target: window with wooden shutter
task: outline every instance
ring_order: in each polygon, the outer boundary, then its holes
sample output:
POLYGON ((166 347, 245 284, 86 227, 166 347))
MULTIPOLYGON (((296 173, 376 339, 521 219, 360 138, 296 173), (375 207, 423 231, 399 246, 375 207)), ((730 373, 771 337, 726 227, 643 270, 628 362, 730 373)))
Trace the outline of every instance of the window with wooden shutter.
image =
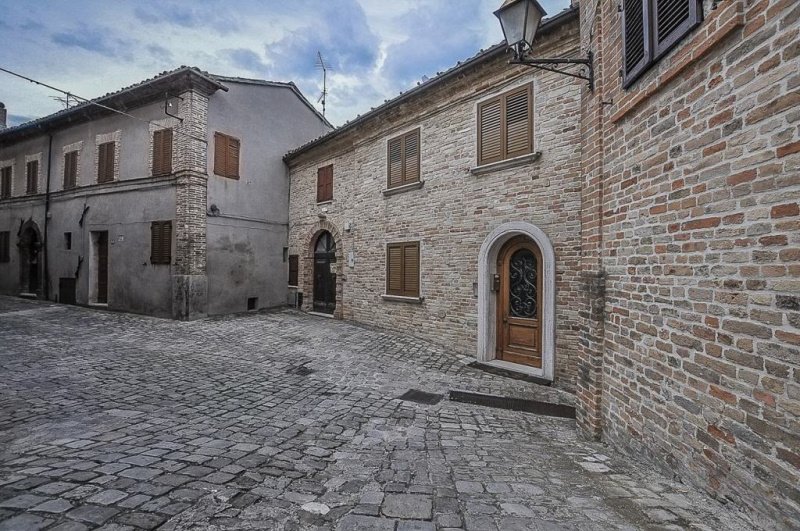
POLYGON ((478 107, 478 164, 483 165, 508 159, 528 154, 533 151, 533 105, 532 86, 528 84, 491 99, 480 103, 478 107))
POLYGON ((388 295, 411 297, 419 297, 420 289, 420 250, 419 242, 387 243, 386 261, 387 259, 386 290, 388 295))
POLYGON ((221 176, 234 179, 239 179, 240 142, 237 138, 217 132, 215 133, 214 173, 221 176))
POLYGON ((151 223, 151 264, 171 264, 172 221, 155 221, 151 223))
POLYGON ((115 142, 111 141, 98 145, 98 174, 97 179, 98 183, 110 182, 114 180, 115 168, 115 142))
POLYGON ((0 169, 0 199, 9 198, 11 197, 12 189, 12 166, 7 166, 0 169))
POLYGON ((298 286, 299 270, 299 255, 289 255, 288 259, 289 263, 289 275, 288 284, 291 286, 298 286))
POLYGON ((623 0, 622 7, 623 63, 623 87, 628 88, 643 73, 653 65, 702 22, 702 0, 623 0))
POLYGON ((27 162, 26 167, 26 194, 36 194, 38 191, 38 160, 34 160, 27 162))
POLYGON ((389 140, 387 147, 387 188, 391 189, 408 184, 419 182, 421 173, 420 166, 420 130, 416 129, 397 137, 389 140))
POLYGON ((322 167, 318 169, 317 184, 317 203, 333 200, 333 165, 327 165, 329 166, 322 167))
POLYGON ((77 175, 78 151, 71 151, 64 154, 64 160, 63 189, 69 189, 76 187, 77 175))
POLYGON ((6 263, 10 261, 10 231, 4 231, 0 233, 0 263, 6 263))
POLYGON ((153 136, 152 171, 152 176, 160 176, 172 174, 173 130, 168 128, 154 131, 153 136))

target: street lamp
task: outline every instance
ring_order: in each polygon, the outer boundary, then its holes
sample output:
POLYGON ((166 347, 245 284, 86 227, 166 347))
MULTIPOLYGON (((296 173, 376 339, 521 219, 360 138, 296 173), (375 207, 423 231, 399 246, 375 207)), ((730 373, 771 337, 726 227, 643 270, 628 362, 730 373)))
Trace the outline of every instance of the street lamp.
POLYGON ((520 64, 579 78, 587 81, 589 89, 593 91, 594 87, 593 55, 590 50, 585 58, 533 58, 529 56, 533 46, 535 36, 542 19, 547 14, 536 0, 505 0, 501 7, 494 13, 500 22, 508 48, 513 49, 514 57, 509 63, 514 64, 520 64), (587 75, 560 70, 554 67, 562 65, 578 64, 587 68, 587 75))

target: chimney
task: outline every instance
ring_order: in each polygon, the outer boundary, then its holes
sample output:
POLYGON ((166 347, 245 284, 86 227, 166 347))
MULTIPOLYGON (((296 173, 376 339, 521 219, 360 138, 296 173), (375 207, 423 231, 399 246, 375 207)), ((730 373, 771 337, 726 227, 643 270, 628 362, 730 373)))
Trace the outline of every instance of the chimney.
POLYGON ((4 104, 0 101, 0 130, 5 129, 7 126, 7 111, 4 104))

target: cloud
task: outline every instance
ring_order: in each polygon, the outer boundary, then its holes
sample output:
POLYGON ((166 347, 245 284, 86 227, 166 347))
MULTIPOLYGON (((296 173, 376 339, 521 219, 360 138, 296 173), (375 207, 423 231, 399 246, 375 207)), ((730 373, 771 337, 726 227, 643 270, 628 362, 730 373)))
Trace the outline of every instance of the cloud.
POLYGON ((269 67, 263 60, 261 56, 252 50, 243 48, 239 49, 223 50, 223 54, 232 62, 235 67, 258 74, 263 75, 268 71, 269 67))
POLYGON ((211 2, 198 2, 190 4, 172 2, 146 2, 137 6, 134 10, 134 16, 140 21, 146 24, 169 26, 171 25, 195 29, 200 28, 209 29, 224 34, 228 34, 240 30, 239 20, 232 14, 237 11, 232 8, 233 4, 215 1, 211 2))
POLYGON ((54 43, 62 46, 79 48, 90 52, 97 53, 106 57, 132 59, 132 55, 131 50, 133 41, 111 37, 112 30, 108 29, 89 29, 87 26, 83 25, 71 32, 62 32, 52 35, 51 39, 54 43))

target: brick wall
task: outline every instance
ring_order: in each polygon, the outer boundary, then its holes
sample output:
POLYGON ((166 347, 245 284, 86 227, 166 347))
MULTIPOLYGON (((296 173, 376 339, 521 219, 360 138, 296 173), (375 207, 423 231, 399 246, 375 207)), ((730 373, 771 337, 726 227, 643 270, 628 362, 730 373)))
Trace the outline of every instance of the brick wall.
MULTIPOLYGON (((314 236, 327 225, 338 239, 337 276, 339 296, 337 316, 414 334, 475 356, 478 324, 476 290, 479 251, 488 233, 505 222, 526 221, 541 228, 554 244, 556 261, 556 382, 565 387, 573 387, 581 295, 580 261, 579 108, 580 83, 558 75, 507 65, 507 58, 501 55, 437 87, 433 87, 292 160, 290 171, 290 253, 300 255, 299 283, 304 293, 304 308, 312 307, 312 245, 314 236), (479 100, 532 80, 534 84, 534 149, 543 153, 537 162, 475 176, 469 170, 476 165, 476 105, 479 100), (387 301, 380 296, 385 293, 385 243, 418 239, 421 243, 421 305, 387 301), (420 126, 422 188, 385 197, 387 139, 420 126), (316 168, 332 163, 334 168, 334 198, 330 204, 316 205, 316 168), (352 269, 346 262, 351 252, 355 260, 352 269)), ((550 56, 577 52, 578 27, 574 18, 571 23, 550 34, 541 52, 550 56)))
MULTIPOLYGON (((595 133, 597 112, 602 114, 601 158, 583 154, 588 173, 584 185, 594 192, 593 176, 601 174, 602 215, 584 210, 584 217, 603 229, 584 232, 584 252, 602 251, 602 269, 606 273, 604 343, 581 360, 581 371, 601 368, 602 416, 603 436, 615 445, 652 458, 679 476, 761 514, 765 526, 791 527, 800 521, 800 217, 800 44, 800 4, 793 0, 732 0, 704 3, 705 22, 629 90, 621 89, 621 34, 616 2, 582 2, 583 40, 599 52, 602 72, 597 93, 585 101, 583 121, 584 143, 595 133)), ((597 393, 582 397, 585 408, 596 411, 597 393)))

